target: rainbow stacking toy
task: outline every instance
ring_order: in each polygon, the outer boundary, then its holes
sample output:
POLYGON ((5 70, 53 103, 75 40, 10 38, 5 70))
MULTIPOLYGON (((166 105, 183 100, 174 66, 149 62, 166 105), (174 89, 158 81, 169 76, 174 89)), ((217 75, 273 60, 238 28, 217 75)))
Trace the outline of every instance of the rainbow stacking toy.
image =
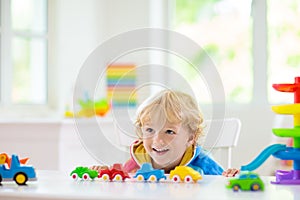
POLYGON ((280 105, 276 106, 272 106, 272 109, 275 113, 280 114, 293 115, 294 119, 294 128, 276 128, 272 129, 274 134, 279 137, 288 137, 293 138, 293 147, 288 147, 282 144, 274 144, 269 146, 260 153, 252 162, 247 165, 241 167, 241 171, 250 171, 254 170, 258 167, 271 155, 279 159, 284 160, 293 160, 293 170, 289 171, 281 170, 276 170, 276 180, 271 182, 275 184, 300 184, 300 77, 295 77, 295 83, 291 84, 273 84, 273 88, 278 91, 283 92, 294 92, 294 104, 280 105))

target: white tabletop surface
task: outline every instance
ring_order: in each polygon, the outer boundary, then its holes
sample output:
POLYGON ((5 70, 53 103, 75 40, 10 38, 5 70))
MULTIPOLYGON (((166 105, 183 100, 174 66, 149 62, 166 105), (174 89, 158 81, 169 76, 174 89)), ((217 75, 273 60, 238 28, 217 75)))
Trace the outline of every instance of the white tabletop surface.
POLYGON ((204 176, 202 180, 195 184, 175 183, 170 182, 150 183, 144 183, 128 180, 125 182, 102 182, 101 180, 87 181, 75 181, 71 179, 68 173, 56 171, 37 171, 38 180, 34 182, 28 182, 26 186, 19 186, 13 182, 3 182, 0 188, 0 199, 22 199, 81 199, 282 199, 286 200, 291 199, 300 199, 300 185, 276 185, 270 184, 270 180, 274 180, 274 177, 261 177, 265 184, 265 191, 254 192, 246 191, 233 192, 232 190, 225 187, 228 178, 220 176, 204 176))

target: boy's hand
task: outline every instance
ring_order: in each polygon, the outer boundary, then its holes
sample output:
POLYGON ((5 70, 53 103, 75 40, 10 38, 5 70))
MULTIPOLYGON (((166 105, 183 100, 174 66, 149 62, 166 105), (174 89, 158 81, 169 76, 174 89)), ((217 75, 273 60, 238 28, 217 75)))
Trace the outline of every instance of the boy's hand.
POLYGON ((234 168, 230 168, 228 169, 224 171, 223 171, 222 175, 226 177, 233 177, 241 171, 239 170, 234 168))

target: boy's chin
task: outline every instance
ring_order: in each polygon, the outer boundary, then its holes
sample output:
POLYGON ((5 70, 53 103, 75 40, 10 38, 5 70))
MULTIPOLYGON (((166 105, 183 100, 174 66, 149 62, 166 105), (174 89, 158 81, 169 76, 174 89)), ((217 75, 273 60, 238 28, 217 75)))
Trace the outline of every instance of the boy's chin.
POLYGON ((167 163, 166 160, 167 159, 161 160, 162 159, 157 159, 155 160, 154 160, 156 164, 157 167, 158 165, 160 169, 165 168, 171 165, 172 162, 168 161, 167 163))

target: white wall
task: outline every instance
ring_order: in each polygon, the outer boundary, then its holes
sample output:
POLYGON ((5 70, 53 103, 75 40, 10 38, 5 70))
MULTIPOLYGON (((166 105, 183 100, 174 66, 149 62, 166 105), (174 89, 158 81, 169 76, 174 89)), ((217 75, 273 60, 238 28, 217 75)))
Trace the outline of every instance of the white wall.
MULTIPOLYGON (((149 0, 124 0, 120 1, 116 0, 87 0, 83 2, 82 0, 51 0, 49 11, 50 15, 49 24, 49 45, 50 49, 49 56, 49 71, 56 79, 50 79, 51 89, 56 95, 50 97, 50 101, 54 106, 59 104, 59 110, 63 111, 66 104, 72 101, 72 94, 77 75, 82 66, 90 54, 100 45, 115 35, 138 28, 149 27, 149 0)), ((148 58, 148 55, 134 55, 127 59, 134 59, 141 63, 145 62, 148 58)), ((93 90, 88 92, 93 95, 93 90)), ((86 81, 89 81, 88 74, 86 81)))
POLYGON ((104 37, 103 34, 104 19, 101 15, 104 9, 101 5, 101 1, 93 0, 82 1, 80 0, 54 0, 49 1, 50 5, 49 12, 50 17, 49 18, 49 65, 51 89, 55 96, 50 96, 50 101, 54 105, 58 105, 60 110, 64 110, 65 109, 64 105, 72 100, 72 94, 77 75, 80 68, 88 56, 102 41, 104 37))
POLYGON ((27 157, 31 159, 27 163, 34 166, 37 169, 48 169, 57 170, 59 166, 58 159, 59 161, 59 141, 61 126, 61 122, 57 121, 47 120, 25 120, 20 121, 10 120, 0 120, 0 139, 1 153, 4 152, 9 155, 13 154, 17 154, 19 158, 23 158, 27 157))

